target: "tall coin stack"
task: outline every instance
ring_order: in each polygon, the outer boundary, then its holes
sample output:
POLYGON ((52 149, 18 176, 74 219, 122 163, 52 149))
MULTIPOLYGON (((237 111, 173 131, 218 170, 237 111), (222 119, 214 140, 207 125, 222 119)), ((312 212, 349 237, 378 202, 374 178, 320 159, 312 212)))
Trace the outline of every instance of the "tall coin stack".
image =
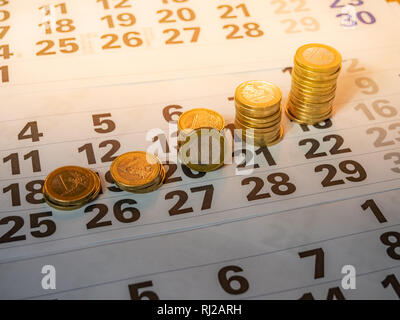
POLYGON ((280 89, 272 83, 266 81, 256 80, 252 80, 243 83, 238 86, 235 92, 235 107, 236 111, 235 124, 236 129, 242 129, 242 137, 247 143, 251 142, 258 146, 270 146, 276 144, 282 139, 283 133, 283 129, 281 125, 281 103, 282 95, 280 89))
POLYGON ((203 108, 197 108, 185 112, 178 118, 178 153, 180 161, 191 169, 201 172, 207 172, 216 170, 223 166, 225 157, 225 139, 224 130, 225 122, 223 117, 218 113, 212 110, 203 108))
POLYGON ((329 46, 321 44, 308 44, 299 48, 296 53, 294 59, 294 67, 292 73, 292 85, 286 109, 286 113, 290 119, 296 122, 312 125, 330 118, 333 110, 333 102, 335 95, 337 81, 341 68, 342 57, 338 51, 329 46))

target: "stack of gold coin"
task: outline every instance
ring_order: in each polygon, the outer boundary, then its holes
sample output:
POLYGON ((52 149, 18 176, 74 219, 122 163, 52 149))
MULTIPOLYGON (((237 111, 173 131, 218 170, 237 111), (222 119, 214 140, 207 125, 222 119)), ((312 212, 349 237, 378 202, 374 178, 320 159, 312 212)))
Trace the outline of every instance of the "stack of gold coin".
POLYGON ((49 174, 44 182, 43 191, 44 200, 52 207, 59 210, 73 210, 78 209, 96 198, 100 192, 101 184, 98 175, 89 169, 76 166, 66 166, 57 169, 49 174))
POLYGON ((342 59, 340 53, 332 47, 321 44, 308 44, 299 48, 296 53, 294 60, 294 67, 292 73, 292 85, 286 109, 287 114, 290 119, 297 122, 312 125, 330 118, 333 110, 333 102, 335 95, 337 81, 341 68, 341 63, 342 59))
POLYGON ((200 108, 196 109, 192 109, 183 113, 178 120, 178 154, 181 162, 193 170, 201 172, 207 172, 215 170, 223 166, 225 157, 225 141, 224 130, 225 122, 223 117, 218 113, 209 109, 200 108))
POLYGON ((235 92, 235 106, 236 112, 235 123, 235 127, 242 130, 242 138, 247 142, 259 146, 270 146, 279 142, 283 135, 283 129, 281 125, 281 103, 282 95, 280 89, 272 83, 266 81, 256 80, 252 80, 243 83, 238 86, 235 92))
POLYGON ((164 167, 159 159, 154 155, 141 151, 132 151, 119 156, 111 163, 110 172, 112 177, 116 185, 121 189, 128 192, 137 193, 148 193, 156 190, 161 187, 164 181, 166 174, 164 167))

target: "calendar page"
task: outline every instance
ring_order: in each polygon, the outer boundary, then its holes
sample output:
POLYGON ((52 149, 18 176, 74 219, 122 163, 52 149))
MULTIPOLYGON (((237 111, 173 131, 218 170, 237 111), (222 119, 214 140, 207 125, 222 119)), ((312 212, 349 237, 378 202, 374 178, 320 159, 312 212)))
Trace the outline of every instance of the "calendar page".
POLYGON ((400 1, 379 0, 242 0, 0 0, 0 129, 0 299, 400 299, 400 1), (234 90, 243 81, 259 79, 273 82, 282 90, 284 109, 290 89, 293 58, 297 48, 307 43, 323 43, 336 48, 343 56, 332 118, 315 125, 299 125, 282 116, 284 135, 282 142, 269 148, 243 147, 232 137, 232 161, 216 171, 204 173, 193 171, 176 160, 177 118, 185 111, 195 108, 209 108, 224 116, 227 129, 234 130, 234 90), (69 164, 93 169, 101 179, 101 192, 98 198, 80 209, 68 212, 53 209, 44 202, 42 191, 45 178, 53 170, 69 164), (122 191, 115 185, 110 172, 110 164, 119 155, 135 149, 158 154, 166 170, 166 178, 162 188, 147 194, 135 194, 122 191))

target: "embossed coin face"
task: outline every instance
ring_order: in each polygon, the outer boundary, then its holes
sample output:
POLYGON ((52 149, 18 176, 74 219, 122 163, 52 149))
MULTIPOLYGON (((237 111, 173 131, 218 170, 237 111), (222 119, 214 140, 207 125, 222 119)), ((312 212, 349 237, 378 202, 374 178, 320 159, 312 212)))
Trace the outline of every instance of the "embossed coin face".
POLYGON ((324 72, 328 72, 335 68, 339 68, 342 60, 340 53, 335 49, 329 46, 321 44, 309 44, 301 47, 296 51, 295 61, 304 67, 314 70, 324 72))
POLYGON ((49 198, 59 203, 77 203, 91 196, 94 192, 99 183, 96 179, 98 179, 95 173, 88 169, 76 166, 66 166, 57 169, 50 173, 46 179, 44 185, 45 192, 49 198))
POLYGON ((250 80, 252 81, 247 81, 238 86, 235 93, 235 100, 241 104, 245 106, 256 108, 265 108, 274 106, 281 101, 282 95, 280 90, 277 86, 272 83, 266 81, 258 80, 250 80))
POLYGON ((113 179, 119 184, 128 187, 138 187, 142 186, 144 187, 152 183, 157 177, 160 171, 160 162, 156 156, 140 151, 136 151, 123 154, 116 158, 111 165, 110 170, 113 179))
POLYGON ((183 113, 179 118, 178 123, 178 129, 180 130, 205 128, 206 127, 214 128, 218 130, 223 130, 225 123, 224 118, 218 113, 212 110, 201 108, 196 109, 192 109, 183 113))

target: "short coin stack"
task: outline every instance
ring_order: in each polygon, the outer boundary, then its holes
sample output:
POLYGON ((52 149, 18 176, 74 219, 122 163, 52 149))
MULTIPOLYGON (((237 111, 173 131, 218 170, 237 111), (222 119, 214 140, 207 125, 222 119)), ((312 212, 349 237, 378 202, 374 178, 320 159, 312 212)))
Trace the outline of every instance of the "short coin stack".
POLYGON ((292 86, 286 109, 287 114, 290 119, 297 122, 312 125, 325 120, 331 117, 333 102, 335 95, 337 79, 341 69, 341 63, 342 59, 340 53, 332 47, 321 44, 308 44, 299 48, 296 53, 294 60, 294 67, 292 73, 292 86))
POLYGON ((44 183, 43 194, 46 203, 52 207, 59 210, 73 210, 78 209, 93 200, 98 196, 101 187, 100 180, 97 174, 88 169, 76 166, 65 166, 55 170, 48 175, 44 183))
POLYGON ((159 159, 154 155, 141 151, 132 151, 119 156, 111 163, 110 172, 112 177, 116 185, 121 189, 128 192, 137 193, 148 193, 156 190, 161 187, 164 181, 166 174, 164 167, 159 159))
POLYGON ((243 83, 238 86, 235 92, 235 106, 236 112, 235 123, 235 127, 242 130, 242 138, 247 142, 261 147, 274 145, 282 139, 283 135, 283 129, 281 125, 281 103, 282 95, 280 89, 272 83, 266 81, 256 80, 252 80, 243 83))
POLYGON ((207 172, 215 170, 223 166, 225 157, 225 141, 224 130, 225 122, 223 117, 218 113, 209 109, 199 108, 197 109, 192 109, 183 113, 179 118, 178 123, 178 154, 181 162, 191 169, 201 172, 207 172))

